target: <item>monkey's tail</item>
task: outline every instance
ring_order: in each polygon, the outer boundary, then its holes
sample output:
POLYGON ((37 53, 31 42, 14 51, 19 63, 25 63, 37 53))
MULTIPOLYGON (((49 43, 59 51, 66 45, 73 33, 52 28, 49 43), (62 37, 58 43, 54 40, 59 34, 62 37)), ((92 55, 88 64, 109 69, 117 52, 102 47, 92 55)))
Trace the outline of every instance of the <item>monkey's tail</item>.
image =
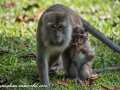
POLYGON ((83 19, 81 17, 82 24, 83 22, 83 27, 87 29, 90 34, 91 34, 105 44, 110 48, 119 53, 120 53, 120 46, 119 46, 113 42, 100 32, 98 31, 87 22, 83 19))
POLYGON ((109 71, 116 70, 120 70, 120 65, 116 65, 116 66, 107 67, 95 69, 93 69, 93 73, 105 71, 109 71))

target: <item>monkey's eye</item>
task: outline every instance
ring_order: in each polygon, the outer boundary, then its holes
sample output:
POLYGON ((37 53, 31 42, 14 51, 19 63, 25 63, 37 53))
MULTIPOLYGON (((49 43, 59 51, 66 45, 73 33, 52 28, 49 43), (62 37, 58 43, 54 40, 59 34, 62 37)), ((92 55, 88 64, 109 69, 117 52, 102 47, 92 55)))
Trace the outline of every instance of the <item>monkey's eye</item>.
POLYGON ((84 31, 81 31, 81 34, 84 34, 84 31))
POLYGON ((54 30, 56 29, 56 26, 55 25, 51 25, 51 29, 54 30))
POLYGON ((59 25, 58 28, 60 30, 64 29, 63 28, 63 25, 59 25))

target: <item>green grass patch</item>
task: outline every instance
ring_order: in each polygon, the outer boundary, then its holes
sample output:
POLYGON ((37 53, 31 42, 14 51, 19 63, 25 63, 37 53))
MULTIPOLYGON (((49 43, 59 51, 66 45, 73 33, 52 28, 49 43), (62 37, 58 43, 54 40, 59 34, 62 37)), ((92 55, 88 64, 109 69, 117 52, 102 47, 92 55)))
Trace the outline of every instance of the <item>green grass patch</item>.
MULTIPOLYGON (((118 0, 103 0, 105 1, 97 0, 50 0, 48 1, 42 0, 0 0, 0 51, 5 50, 9 52, 7 53, 0 53, 0 79, 7 79, 6 85, 8 85, 12 83, 14 85, 31 85, 39 83, 38 81, 33 80, 32 76, 36 74, 37 72, 36 63, 34 58, 26 59, 19 56, 31 53, 36 54, 36 38, 34 35, 35 32, 36 34, 36 30, 38 22, 37 20, 24 22, 20 21, 16 21, 16 17, 20 15, 27 15, 27 17, 32 17, 34 13, 35 14, 42 10, 43 10, 56 3, 62 4, 72 8, 73 9, 82 17, 98 30, 103 33, 109 38, 119 45, 120 45, 120 11, 119 9, 120 5, 120 1, 118 0), (3 5, 6 3, 11 3, 11 2, 15 3, 16 1, 17 5, 16 6, 6 7, 3 5), (37 4, 40 8, 34 7, 33 7, 27 10, 23 9, 33 4, 37 4)), ((96 56, 93 64, 93 68, 98 68, 117 65, 118 64, 120 64, 120 56, 118 53, 114 52, 105 45, 91 35, 89 35, 89 39, 91 42, 91 44, 95 51, 96 52, 96 56)), ((97 74, 102 77, 99 80, 95 81, 95 85, 94 85, 92 90, 96 90, 100 89, 102 84, 111 87, 116 87, 120 88, 120 71, 104 71, 97 74)), ((71 86, 66 87, 59 85, 56 83, 57 77, 55 76, 51 78, 50 77, 50 81, 52 90, 83 90, 88 90, 88 87, 82 87, 75 82, 72 82, 71 86)), ((43 88, 22 88, 18 87, 20 88, 2 88, 2 90, 22 90, 20 89, 27 90, 40 90, 43 88)), ((60 73, 65 73, 62 69, 60 73)))

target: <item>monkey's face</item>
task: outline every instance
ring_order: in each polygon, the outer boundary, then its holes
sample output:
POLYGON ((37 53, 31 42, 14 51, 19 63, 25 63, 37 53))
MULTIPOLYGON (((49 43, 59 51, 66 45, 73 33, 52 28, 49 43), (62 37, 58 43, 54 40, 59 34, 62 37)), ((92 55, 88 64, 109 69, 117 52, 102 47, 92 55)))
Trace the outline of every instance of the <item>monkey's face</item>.
POLYGON ((82 27, 76 27, 75 29, 74 27, 72 38, 73 36, 73 43, 76 43, 80 45, 84 43, 86 40, 88 36, 88 34, 86 30, 82 27))
POLYGON ((66 27, 63 22, 59 23, 55 24, 57 23, 50 23, 47 28, 49 35, 50 44, 57 45, 59 45, 63 43, 64 41, 65 33, 65 29, 66 27))
POLYGON ((62 46, 60 45, 65 46, 67 45, 68 46, 71 39, 71 35, 72 31, 71 25, 65 13, 60 13, 62 12, 56 13, 55 13, 49 12, 51 13, 47 13, 44 17, 43 23, 44 22, 42 33, 44 33, 43 39, 44 37, 44 39, 47 43, 48 44, 51 46, 62 46))

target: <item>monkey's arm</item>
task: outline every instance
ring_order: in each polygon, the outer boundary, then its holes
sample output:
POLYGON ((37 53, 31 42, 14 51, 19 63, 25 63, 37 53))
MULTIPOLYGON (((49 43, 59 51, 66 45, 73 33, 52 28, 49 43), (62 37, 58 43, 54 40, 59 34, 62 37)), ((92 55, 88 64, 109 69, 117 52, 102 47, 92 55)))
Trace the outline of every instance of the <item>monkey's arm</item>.
POLYGON ((118 66, 107 67, 95 69, 93 69, 93 73, 105 71, 109 70, 108 71, 116 70, 120 70, 120 65, 116 65, 118 66))
POLYGON ((93 59, 95 56, 95 52, 93 51, 89 51, 89 54, 88 52, 87 56, 90 60, 94 60, 93 59))
POLYGON ((41 28, 40 21, 38 26, 36 38, 37 42, 37 57, 36 62, 38 70, 38 73, 41 80, 40 80, 42 85, 48 85, 46 86, 50 87, 48 73, 48 60, 47 62, 48 57, 46 57, 46 49, 41 39, 40 29, 39 31, 40 27, 41 28))
POLYGON ((37 48, 37 60, 36 61, 38 70, 39 76, 41 80, 40 80, 42 85, 48 85, 46 86, 50 87, 49 83, 48 70, 48 62, 46 57, 45 56, 45 49, 43 48, 38 47, 40 46, 38 43, 37 48))
POLYGON ((95 56, 95 53, 91 46, 89 41, 87 39, 83 45, 84 49, 83 47, 82 53, 84 53, 89 60, 93 60, 95 56))
POLYGON ((120 46, 117 45, 109 39, 104 35, 98 31, 87 22, 82 18, 81 17, 82 24, 83 22, 83 27, 87 29, 90 34, 91 34, 102 42, 110 48, 119 53, 120 53, 120 46))

